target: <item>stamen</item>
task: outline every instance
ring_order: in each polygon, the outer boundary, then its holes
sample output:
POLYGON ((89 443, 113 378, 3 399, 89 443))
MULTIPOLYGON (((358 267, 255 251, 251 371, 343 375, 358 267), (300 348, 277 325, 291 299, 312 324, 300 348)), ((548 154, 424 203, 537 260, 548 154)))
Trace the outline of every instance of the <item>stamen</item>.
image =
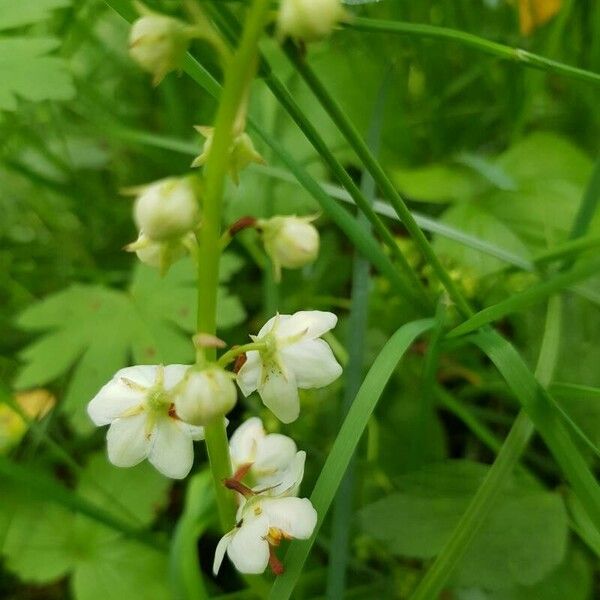
POLYGON ((250 488, 236 479, 234 478, 230 478, 223 481, 226 488, 237 492, 241 494, 246 498, 250 498, 255 496, 255 492, 250 488))

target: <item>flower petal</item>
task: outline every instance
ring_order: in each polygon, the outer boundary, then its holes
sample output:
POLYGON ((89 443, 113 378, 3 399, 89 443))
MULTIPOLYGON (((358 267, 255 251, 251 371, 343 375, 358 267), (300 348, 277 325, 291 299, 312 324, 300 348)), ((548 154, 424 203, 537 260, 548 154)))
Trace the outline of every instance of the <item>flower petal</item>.
MULTIPOLYGON (((108 424, 122 415, 140 405, 144 402, 145 395, 144 388, 152 386, 146 384, 145 374, 136 367, 131 367, 117 372, 111 381, 104 385, 96 395, 89 403, 87 408, 88 414, 94 423, 99 426, 108 424)), ((150 367, 142 367, 143 370, 150 367)))
POLYGON ((188 424, 189 423, 182 422, 181 426, 188 434, 192 440, 197 441, 204 440, 205 434, 204 427, 200 426, 196 426, 188 424))
POLYGON ((263 372, 259 383, 258 390, 263 402, 275 415, 280 420, 284 423, 289 423, 294 421, 298 418, 300 408, 298 391, 294 375, 292 371, 284 371, 274 362, 263 367, 263 372))
POLYGON ((187 476, 193 464, 193 442, 186 428, 186 424, 176 419, 166 416, 157 419, 155 439, 149 455, 149 462, 160 472, 169 478, 181 479, 187 476))
POLYGON ((241 466, 255 461, 258 444, 265 438, 265 431, 261 420, 257 417, 252 417, 239 426, 232 435, 229 442, 231 458, 234 466, 234 470, 241 466))
POLYGON ((253 471, 258 477, 262 474, 268 475, 278 473, 288 468, 296 455, 297 449, 296 443, 289 437, 281 434, 273 433, 264 437, 258 444, 253 466, 253 471))
POLYGON ((140 414, 128 417, 120 418, 113 421, 107 433, 107 447, 109 460, 115 465, 121 467, 131 467, 136 465, 147 457, 151 449, 153 438, 153 431, 147 431, 147 416, 145 412, 140 414))
POLYGON ((269 526, 269 520, 264 514, 257 517, 250 517, 243 520, 242 525, 234 534, 227 548, 227 553, 237 570, 242 573, 253 574, 258 574, 263 573, 268 564, 269 558, 269 545, 265 538, 267 537, 269 526))
POLYGON ((179 383, 184 377, 187 371, 191 367, 188 365, 175 364, 171 365, 164 366, 164 380, 163 384, 165 390, 169 391, 179 383))
POLYGON ((228 547, 234 534, 235 534, 236 530, 234 529, 223 536, 219 541, 215 550, 215 554, 213 564, 213 573, 215 576, 218 575, 219 570, 228 547))
POLYGON ((285 469, 278 471, 274 474, 269 476, 264 476, 259 479, 260 485, 255 486, 254 490, 258 492, 262 492, 267 496, 273 497, 296 496, 299 490, 301 482, 303 478, 306 455, 305 451, 298 451, 285 469))
POLYGON ((283 498, 266 498, 261 501, 261 507, 263 512, 268 518, 269 526, 280 530, 287 535, 296 539, 308 539, 312 534, 317 522, 317 513, 309 499, 305 498, 287 497, 283 498))
POLYGON ((294 373, 298 387, 304 389, 324 387, 336 380, 342 374, 342 368, 335 358, 328 344, 321 339, 305 340, 286 347, 280 351, 280 355, 287 369, 294 373))
POLYGON ((284 341, 290 338, 298 338, 301 340, 309 340, 317 338, 333 328, 334 328, 337 322, 337 316, 331 312, 317 311, 299 311, 292 315, 287 320, 282 318, 287 315, 281 315, 275 331, 277 339, 284 341))
POLYGON ((281 324, 290 319, 290 315, 282 315, 278 313, 273 317, 268 320, 263 326, 258 333, 256 337, 260 339, 264 337, 274 329, 278 330, 281 324))
POLYGON ((237 382, 242 392, 246 397, 256 390, 261 375, 262 365, 259 352, 257 351, 249 351, 246 355, 246 361, 237 373, 237 382))

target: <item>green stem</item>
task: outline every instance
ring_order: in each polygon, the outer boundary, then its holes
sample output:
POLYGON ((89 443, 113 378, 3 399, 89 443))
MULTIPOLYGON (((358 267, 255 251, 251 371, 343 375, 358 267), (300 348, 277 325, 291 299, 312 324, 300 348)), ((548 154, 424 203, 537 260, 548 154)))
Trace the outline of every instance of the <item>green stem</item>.
POLYGON ((575 67, 534 54, 519 48, 515 48, 485 39, 469 33, 448 28, 429 25, 362 18, 354 18, 346 27, 360 31, 400 34, 425 38, 450 40, 476 49, 496 57, 514 62, 526 67, 560 74, 594 83, 600 84, 600 74, 575 67))
MULTIPOLYGON (((248 11, 244 28, 238 48, 225 71, 225 79, 215 122, 214 136, 205 169, 205 195, 203 199, 203 221, 199 244, 198 297, 198 332, 215 335, 216 331, 216 317, 219 270, 222 209, 223 192, 229 164, 229 155, 236 119, 245 100, 247 90, 255 72, 258 42, 266 20, 270 4, 268 0, 254 0, 248 11)), ((224 531, 231 529, 235 521, 235 508, 233 495, 227 491, 221 482, 231 476, 231 465, 224 418, 205 426, 205 439, 214 482, 220 519, 224 531)), ((217 351, 213 348, 202 349, 206 361, 215 361, 217 351)))
MULTIPOLYGON (((399 248, 394 237, 381 219, 372 208, 371 204, 342 165, 336 158, 314 124, 306 116, 293 97, 281 81, 274 73, 264 55, 261 58, 261 69, 260 73, 268 87, 281 105, 291 117, 331 170, 334 176, 348 192, 356 204, 365 215, 386 244, 402 271, 403 276, 410 281, 410 286, 403 282, 403 295, 419 305, 424 305, 428 310, 433 308, 429 295, 422 282, 416 275, 399 248)), ((228 9, 220 4, 213 3, 211 13, 226 36, 233 42, 236 38, 237 22, 228 9)))
MULTIPOLYGON (((517 465, 534 431, 534 425, 523 408, 519 413, 495 460, 482 483, 448 541, 412 595, 410 600, 431 600, 437 598, 445 583, 455 568, 492 509, 509 476, 517 465)), ((547 387, 550 383, 553 371, 556 364, 559 344, 562 303, 559 295, 549 298, 544 336, 536 370, 536 377, 542 386, 547 387)))
POLYGON ((239 356, 249 351, 256 350, 260 351, 265 349, 267 344, 264 342, 254 342, 243 345, 237 346, 232 348, 221 356, 218 360, 218 364, 222 367, 226 366, 232 362, 239 356))

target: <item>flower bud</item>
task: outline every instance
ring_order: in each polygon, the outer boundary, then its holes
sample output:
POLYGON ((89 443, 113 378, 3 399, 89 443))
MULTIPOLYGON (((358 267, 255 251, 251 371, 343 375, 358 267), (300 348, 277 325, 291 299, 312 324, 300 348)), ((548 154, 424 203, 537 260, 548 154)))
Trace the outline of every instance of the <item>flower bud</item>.
POLYGON ((181 387, 174 400, 176 413, 181 420, 193 425, 206 425, 216 418, 225 415, 234 407, 237 400, 236 387, 230 374, 220 367, 214 365, 202 370, 190 369, 186 375, 181 387))
MULTIPOLYGON (((229 165, 229 174, 234 183, 239 183, 239 173, 251 163, 265 164, 265 161, 255 148, 251 139, 247 133, 244 132, 234 137, 230 152, 229 165)), ((202 152, 192 163, 191 167, 198 167, 205 164, 211 147, 214 131, 214 127, 196 126, 195 129, 206 138, 202 152)))
POLYGON ((265 249, 271 258, 278 279, 280 275, 281 267, 292 269, 300 268, 315 261, 318 255, 319 247, 319 232, 311 222, 316 217, 276 216, 270 219, 259 221, 258 226, 262 231, 265 249))
POLYGON ((129 53, 133 60, 139 64, 142 69, 154 75, 153 83, 157 86, 168 72, 180 68, 192 36, 190 32, 191 28, 184 23, 172 17, 146 11, 144 15, 133 23, 130 33, 129 42, 129 53))
POLYGON ((157 242, 152 240, 142 232, 140 232, 138 239, 134 242, 125 246, 125 250, 129 252, 135 252, 140 261, 147 265, 160 270, 161 274, 165 274, 172 264, 184 256, 190 246, 195 240, 189 238, 194 236, 190 233, 181 238, 166 242, 157 242))
POLYGON ((163 241, 172 240, 189 232, 197 226, 199 218, 199 212, 197 195, 191 178, 167 178, 144 187, 136 200, 134 208, 134 220, 139 229, 149 238, 154 241, 163 241))
POLYGON ((280 40, 290 37, 297 41, 309 42, 322 40, 330 34, 337 23, 344 19, 346 14, 339 0, 281 0, 277 24, 277 34, 280 40))

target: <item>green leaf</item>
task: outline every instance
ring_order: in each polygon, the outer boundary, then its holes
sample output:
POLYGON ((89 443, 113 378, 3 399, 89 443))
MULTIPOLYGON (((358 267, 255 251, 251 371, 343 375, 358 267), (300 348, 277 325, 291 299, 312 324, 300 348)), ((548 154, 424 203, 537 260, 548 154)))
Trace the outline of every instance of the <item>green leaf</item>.
POLYGON ((496 164, 520 183, 533 182, 545 179, 564 180, 580 186, 585 186, 591 172, 592 162, 587 155, 566 138, 555 133, 549 132, 534 132, 512 146, 497 158, 496 164))
POLYGON ((155 518, 159 509, 166 505, 172 481, 161 475, 146 462, 131 468, 124 469, 117 468, 108 461, 103 452, 91 456, 79 480, 78 491, 80 496, 99 506, 104 506, 106 510, 117 517, 126 519, 134 517, 138 524, 149 525, 155 518))
POLYGON ((26 582, 41 583, 58 580, 66 575, 73 566, 73 558, 69 549, 72 538, 72 514, 58 505, 43 505, 39 502, 32 501, 27 495, 11 493, 7 485, 3 481, 3 501, 0 510, 3 518, 7 523, 6 534, 1 549, 6 559, 6 567, 26 582))
MULTIPOLYGON (((566 510, 559 494, 537 490, 512 479, 499 497, 494 511, 476 535, 454 574, 456 585, 475 586, 496 589, 518 584, 528 585, 539 581, 554 569, 563 559, 568 533, 566 510)), ((488 466, 466 461, 450 461, 428 466, 400 478, 398 484, 401 491, 360 510, 359 517, 363 530, 380 541, 392 552, 405 557, 427 559, 436 556, 450 536, 488 470, 488 466)))
MULTIPOLYGON (((90 502, 71 489, 46 474, 30 466, 23 466, 12 462, 4 457, 0 456, 0 481, 2 481, 3 490, 8 487, 6 483, 10 483, 19 494, 27 493, 32 501, 39 501, 50 502, 63 508, 72 510, 129 537, 136 539, 154 548, 160 545, 155 538, 139 528, 133 519, 116 518, 114 514, 104 508, 106 500, 101 507, 90 502)), ((4 506, 0 503, 0 509, 4 506)))
POLYGON ((13 0, 0 0, 0 15, 2 15, 0 22, 0 30, 4 30, 39 22, 47 18, 53 10, 70 5, 71 0, 20 0, 16 2, 13 0))
MULTIPOLYGON (((492 214, 474 203, 460 203, 446 210, 441 219, 442 223, 458 229, 503 249, 524 260, 531 259, 530 252, 522 241, 501 221, 492 214)), ((437 235, 432 246, 441 256, 460 266, 472 270, 476 275, 483 276, 505 269, 505 262, 492 256, 478 251, 462 243, 437 235)))
POLYGON ((401 327, 388 341, 374 362, 357 394, 329 453, 311 496, 311 500, 318 514, 318 521, 312 536, 307 542, 293 542, 285 557, 284 563, 286 568, 285 573, 276 579, 269 596, 273 600, 287 600, 291 595, 310 551, 348 465, 379 399, 398 363, 417 337, 432 327, 435 322, 431 319, 410 322, 401 327))
POLYGON ((496 164, 515 179, 517 190, 493 193, 482 200, 480 204, 501 220, 524 241, 534 248, 545 248, 566 239, 578 209, 583 192, 592 169, 592 162, 585 154, 566 139, 555 134, 538 132, 531 135, 511 147, 497 158, 496 164))
POLYGON ((67 100, 74 97, 75 91, 71 76, 68 72, 66 63, 63 59, 47 55, 59 47, 59 41, 51 38, 28 38, 12 37, 0 39, 0 80, 3 84, 0 88, 0 110, 7 110, 14 111, 17 107, 17 98, 33 101, 52 100, 67 100))
MULTIPOLYGON (((195 275, 190 261, 180 261, 163 278, 154 270, 139 263, 136 267, 130 289, 126 292, 109 289, 101 286, 74 285, 31 306, 20 315, 17 322, 22 329, 45 332, 42 337, 20 352, 25 363, 13 385, 22 389, 51 382, 74 367, 61 407, 67 413, 73 425, 82 432, 92 427, 85 412, 85 405, 119 368, 125 367, 130 359, 139 364, 187 363, 193 360, 193 347, 189 336, 195 331, 196 296, 195 275)), ((218 326, 228 328, 244 320, 245 312, 238 298, 229 295, 223 287, 219 290, 218 326)), ((239 259, 224 257, 222 279, 230 279, 241 266, 239 259)))
POLYGON ((409 169, 397 169, 392 172, 392 179, 400 191, 412 201, 416 201, 436 203, 443 203, 470 200, 482 184, 468 170, 458 167, 451 167, 439 164, 433 164, 417 168, 409 169))
POLYGON ((49 583, 70 575, 75 600, 120 600, 124 598, 146 600, 168 600, 170 596, 167 586, 167 564, 163 554, 134 542, 126 540, 112 530, 98 524, 85 517, 74 515, 61 507, 46 504, 40 501, 22 501, 12 517, 3 549, 7 568, 25 582, 36 583, 49 583))
POLYGON ((168 587, 167 564, 164 555, 135 543, 119 539, 95 544, 90 550, 90 559, 79 562, 72 575, 71 584, 75 600, 170 600, 171 596, 168 587))
MULTIPOLYGON (((574 550, 569 552, 563 562, 543 580, 533 586, 523 586, 507 590, 500 590, 484 596, 481 600, 566 600, 590 600, 592 591, 592 574, 589 562, 582 551, 574 550)), ((456 600, 468 600, 460 595, 456 600)))

